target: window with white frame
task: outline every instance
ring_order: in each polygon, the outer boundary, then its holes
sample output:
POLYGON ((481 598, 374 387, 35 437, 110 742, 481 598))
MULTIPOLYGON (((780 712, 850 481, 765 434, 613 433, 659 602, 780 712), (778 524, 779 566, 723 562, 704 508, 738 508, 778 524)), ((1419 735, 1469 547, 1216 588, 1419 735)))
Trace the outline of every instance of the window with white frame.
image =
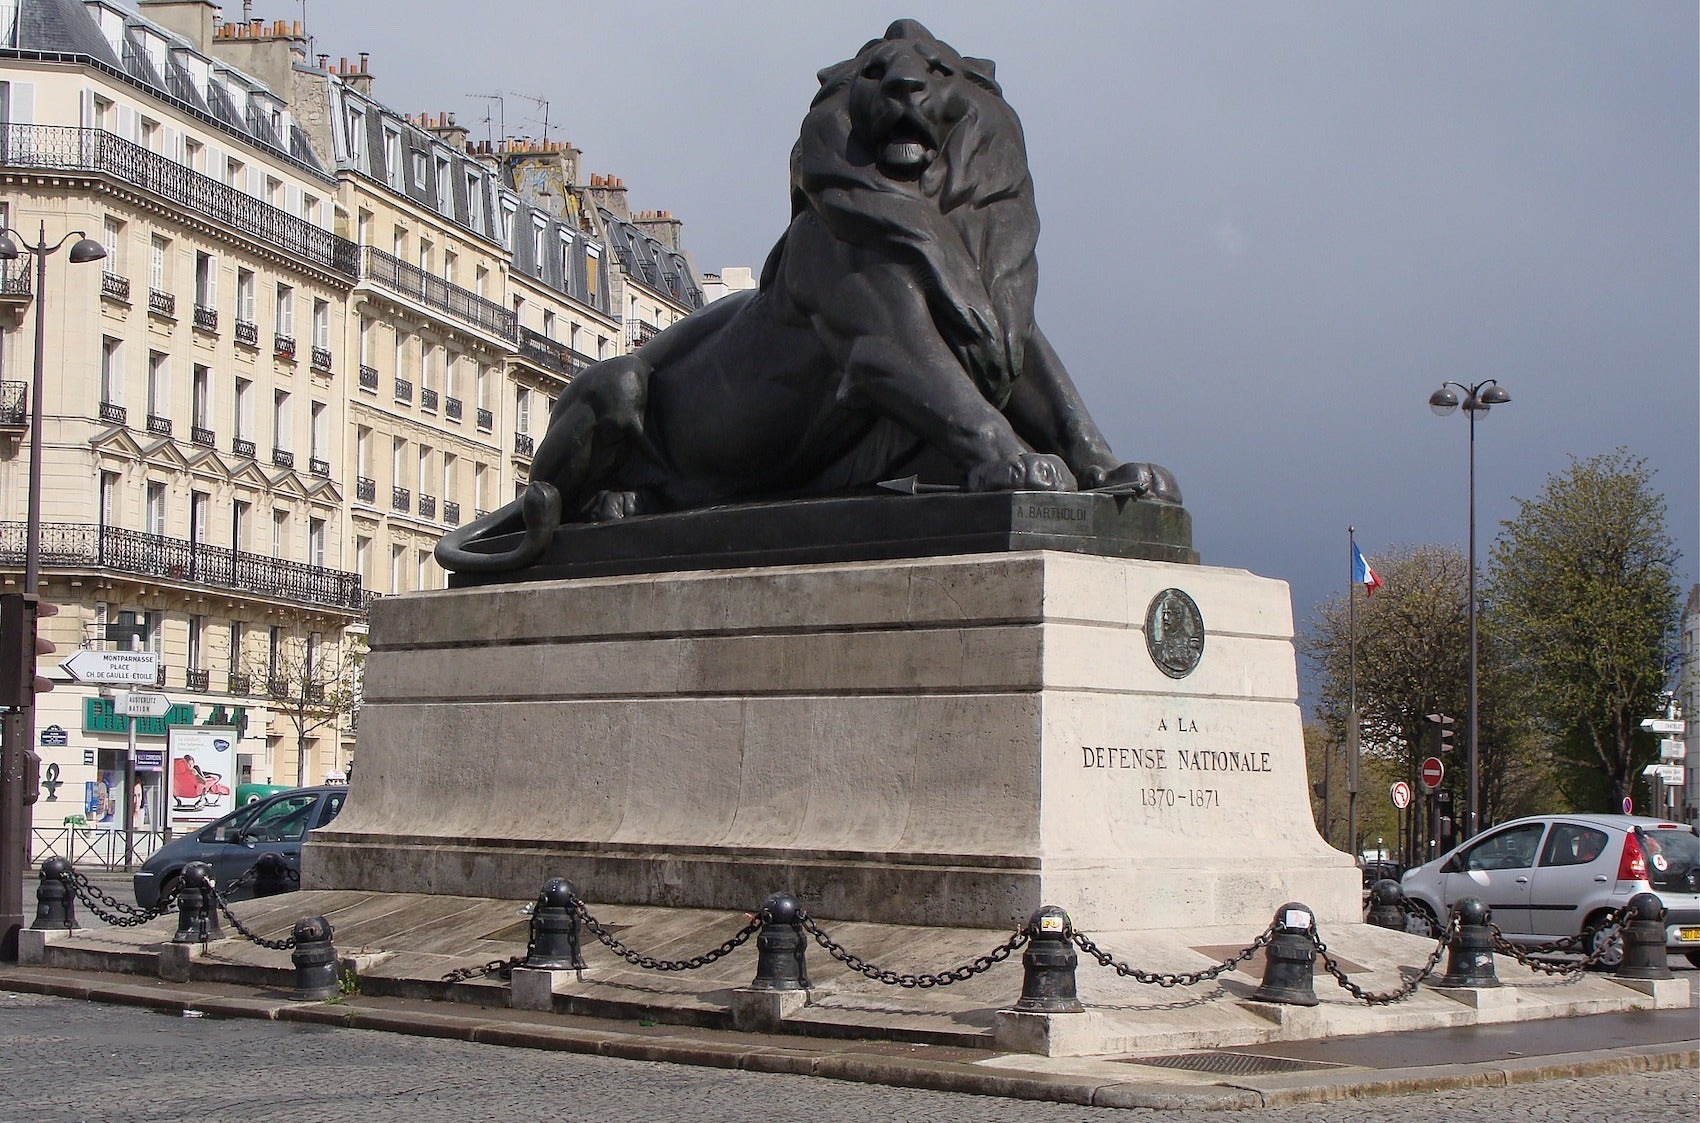
POLYGON ((289 512, 284 509, 274 509, 272 513, 272 529, 270 549, 272 558, 282 558, 286 556, 290 517, 289 512))
POLYGON ((103 337, 101 357, 101 400, 102 404, 121 405, 123 401, 123 364, 122 359, 123 341, 113 337, 103 337))
POLYGON ((170 240, 154 234, 150 239, 149 270, 150 287, 157 292, 167 292, 169 250, 170 240))
POLYGON ((329 350, 331 338, 330 305, 328 301, 316 298, 313 303, 313 346, 322 350, 329 350))
POLYGON ((253 271, 239 268, 237 274, 237 299, 236 318, 240 323, 251 324, 256 323, 256 276, 253 271))
POLYGON ((530 426, 531 402, 532 393, 529 388, 518 387, 515 394, 515 433, 520 434, 529 434, 531 430, 530 426))
POLYGON ((319 518, 309 518, 309 564, 316 568, 323 568, 326 563, 326 521, 319 518))
POLYGON ((294 291, 292 286, 279 283, 276 290, 276 333, 281 336, 292 337, 294 333, 293 325, 294 291))
POLYGON ((290 393, 281 389, 274 389, 274 425, 273 446, 275 450, 290 451, 290 393))
POLYGON ((167 505, 166 486, 163 482, 147 481, 145 489, 145 532, 151 535, 162 536, 166 533, 166 509, 167 505))
POLYGON ((108 215, 104 220, 102 239, 107 254, 102 266, 105 273, 123 276, 125 232, 126 224, 118 218, 108 215))
POLYGON ((252 440, 253 432, 253 408, 254 394, 251 380, 238 377, 235 382, 233 422, 237 439, 252 440))
POLYGON ((197 251, 196 256, 195 289, 195 301, 197 308, 208 309, 217 309, 217 259, 210 254, 197 251))
POLYGON ((165 353, 150 350, 149 356, 147 393, 147 412, 150 418, 157 417, 163 418, 169 416, 170 396, 168 374, 169 356, 165 353))

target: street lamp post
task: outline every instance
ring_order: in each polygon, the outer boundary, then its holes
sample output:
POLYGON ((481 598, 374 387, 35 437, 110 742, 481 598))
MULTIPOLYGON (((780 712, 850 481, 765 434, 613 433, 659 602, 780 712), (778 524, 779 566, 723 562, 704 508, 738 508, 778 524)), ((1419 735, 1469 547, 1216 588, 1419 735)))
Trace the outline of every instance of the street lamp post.
POLYGON ((1479 776, 1478 641, 1476 578, 1475 428, 1478 414, 1486 414, 1492 406, 1508 403, 1511 397, 1493 378, 1470 385, 1446 380, 1429 398, 1430 409, 1438 416, 1448 416, 1462 404, 1469 422, 1468 471, 1468 562, 1467 587, 1468 607, 1467 793, 1464 837, 1473 837, 1479 830, 1478 780, 1479 776), (1463 393, 1462 403, 1455 390, 1463 393))
MULTIPOLYGON (((27 612, 27 634, 19 645, 28 658, 21 659, 18 704, 5 717, 0 742, 0 958, 16 959, 18 934, 24 923, 22 885, 25 874, 30 809, 24 797, 32 766, 30 747, 35 740, 34 657, 37 647, 34 612, 27 612)), ((25 556, 22 592, 28 602, 37 596, 39 583, 42 474, 43 393, 46 344, 46 261, 74 236, 80 239, 71 245, 68 260, 78 264, 105 258, 106 248, 77 230, 49 245, 43 221, 36 244, 31 243, 11 227, 0 227, 0 261, 16 260, 22 252, 35 257, 35 331, 30 423, 25 556)))

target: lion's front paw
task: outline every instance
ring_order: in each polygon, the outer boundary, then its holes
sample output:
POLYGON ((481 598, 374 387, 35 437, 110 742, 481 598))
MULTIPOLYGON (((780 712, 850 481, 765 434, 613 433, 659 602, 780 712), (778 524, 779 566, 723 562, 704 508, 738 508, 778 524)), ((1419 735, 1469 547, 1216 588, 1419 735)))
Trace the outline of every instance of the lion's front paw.
POLYGON ((1141 499, 1177 505, 1182 503, 1181 491, 1172 473, 1161 465, 1138 462, 1127 462, 1107 471, 1089 473, 1083 480, 1087 488, 1129 494, 1141 499))
POLYGON ((1023 452, 1010 459, 979 465, 969 472, 966 481, 966 490, 973 492, 1009 490, 1071 491, 1077 490, 1076 480, 1064 462, 1057 455, 1023 452))
POLYGON ((640 499, 637 493, 632 491, 604 491, 597 494, 589 506, 588 516, 591 521, 614 521, 642 513, 640 499))

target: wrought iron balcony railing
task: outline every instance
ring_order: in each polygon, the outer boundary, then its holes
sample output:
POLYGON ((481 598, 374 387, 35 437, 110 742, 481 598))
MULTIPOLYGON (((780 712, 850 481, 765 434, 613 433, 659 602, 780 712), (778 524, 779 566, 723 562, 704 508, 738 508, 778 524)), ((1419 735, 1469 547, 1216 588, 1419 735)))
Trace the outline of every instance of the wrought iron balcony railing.
POLYGON ((460 508, 458 502, 450 500, 445 500, 442 505, 443 511, 443 521, 450 525, 460 525, 460 508))
POLYGON ((516 433, 514 437, 514 445, 515 455, 529 457, 534 453, 534 441, 531 435, 523 433, 516 433))
POLYGON ((546 335, 521 326, 518 330, 518 349, 519 357, 545 369, 563 375, 572 374, 567 357, 568 348, 546 335))
POLYGON ((635 347, 643 345, 661 333, 662 328, 641 321, 637 321, 628 325, 628 339, 631 346, 635 347))
POLYGON ((292 451, 273 447, 271 461, 274 466, 287 469, 294 469, 294 459, 292 451))
POLYGON ((252 680, 250 675, 244 674, 231 673, 227 680, 227 692, 232 695, 247 696, 252 696, 252 680))
POLYGON ((173 425, 171 419, 150 413, 147 417, 147 430, 150 435, 168 437, 172 435, 173 425))
POLYGON ((237 343, 254 348, 258 348, 258 329, 255 323, 238 319, 235 324, 235 339, 237 343))
POLYGON ((332 355, 328 349, 320 347, 313 347, 311 353, 311 369, 328 374, 332 369, 332 355))
POLYGON ((125 407, 110 402, 102 401, 99 405, 99 418, 101 422, 119 425, 125 425, 127 421, 127 412, 125 407))
MULTIPOLYGON (((357 610, 363 605, 360 579, 357 574, 141 532, 93 524, 51 523, 41 527, 40 557, 43 567, 62 569, 104 569, 148 578, 190 582, 245 591, 257 596, 357 610)), ((22 565, 26 542, 26 522, 0 522, 0 565, 22 565)))
POLYGON ((308 467, 309 473, 315 476, 328 478, 330 474, 330 465, 327 460, 316 457, 310 457, 308 467))
POLYGON ((292 336, 279 333, 274 335, 274 353, 277 358, 294 359, 297 344, 292 336))
POLYGON ((167 318, 175 318, 176 303, 174 294, 156 289, 149 289, 149 312, 167 318))
POLYGON ((376 368, 363 364, 358 367, 358 384, 361 389, 376 391, 379 384, 379 373, 376 368))
POLYGON ((476 411, 476 424, 479 429, 489 433, 493 428, 493 413, 490 409, 479 407, 476 411))
POLYGON ((130 294, 131 288, 129 279, 106 271, 102 276, 101 295, 106 298, 126 303, 130 302, 130 294))
POLYGON ((27 397, 28 383, 20 381, 0 381, 0 428, 13 429, 26 427, 27 423, 27 397))
POLYGON ((79 171, 107 175, 212 220, 223 223, 271 247, 298 256, 353 279, 358 276, 358 247, 352 242, 102 129, 16 124, 4 126, 0 152, 0 166, 79 171))
POLYGON ((207 332, 216 332, 218 325, 218 313, 215 309, 197 304, 194 310, 193 319, 194 327, 207 332))
POLYGON ((33 260, 27 255, 22 255, 19 259, 9 262, 0 261, 0 297, 17 303, 21 303, 28 300, 32 293, 33 283, 33 260))
POLYGON ((446 419, 457 421, 461 420, 463 415, 463 404, 461 399, 450 396, 444 398, 443 407, 443 412, 446 419))
POLYGON ((420 398, 420 405, 423 410, 434 412, 438 410, 439 396, 437 390, 421 387, 419 392, 420 398))
POLYGON ((409 380, 397 377, 394 381, 394 399, 402 402, 413 402, 413 384, 409 380))
POLYGON ((253 440, 238 437, 233 439, 232 446, 232 451, 234 455, 240 456, 252 459, 256 457, 256 446, 253 440))
POLYGON ((194 445, 210 448, 216 447, 216 435, 212 429, 201 426, 191 426, 191 440, 194 445))
POLYGON ((374 247, 363 245, 360 249, 360 279, 443 312, 460 321, 511 341, 516 339, 517 320, 512 310, 422 270, 374 247))
POLYGON ((356 482, 356 498, 360 501, 370 503, 375 501, 376 485, 375 480, 360 475, 356 482))
POLYGON ((423 494, 419 496, 418 513, 423 518, 435 518, 437 506, 436 497, 423 494))
POLYGON ((392 509, 398 512, 406 513, 411 511, 411 491, 406 488, 392 486, 392 509))
POLYGON ((204 693, 210 689, 210 672, 206 669, 188 668, 185 672, 185 689, 189 691, 204 693))

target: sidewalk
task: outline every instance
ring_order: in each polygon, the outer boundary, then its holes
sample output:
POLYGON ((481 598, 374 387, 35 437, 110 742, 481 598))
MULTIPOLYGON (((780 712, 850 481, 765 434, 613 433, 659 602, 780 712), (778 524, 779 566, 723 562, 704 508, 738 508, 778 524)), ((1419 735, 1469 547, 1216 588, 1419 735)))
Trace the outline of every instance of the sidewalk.
MULTIPOLYGON (((754 943, 694 972, 655 972, 631 967, 585 932, 585 975, 562 974, 546 1010, 512 1009, 508 984, 493 976, 448 983, 444 973, 524 953, 528 921, 518 901, 318 891, 236 903, 232 909, 258 936, 278 938, 306 913, 330 916, 343 964, 358 971, 357 991, 325 1003, 295 1003, 289 955, 233 939, 195 948, 186 983, 161 981, 158 947, 177 927, 169 916, 135 928, 95 927, 54 935, 40 965, 0 967, 0 988, 226 1016, 314 1022, 483 1042, 1105 1106, 1245 1107, 1700 1065, 1700 1031, 1689 980, 1662 989, 1664 1009, 1650 1009, 1650 997, 1601 976, 1554 981, 1498 957, 1504 988, 1473 1003, 1425 987, 1395 1006, 1365 1009, 1324 975, 1316 976, 1317 1008, 1273 1006, 1245 1001, 1262 977, 1260 961, 1189 990, 1141 987, 1086 960, 1077 973, 1086 1014, 1052 1016, 1053 1034, 1112 1045, 1081 1055, 1018 1053, 1000 1044, 998 1011, 1012 1006, 1023 981, 1019 957, 949 987, 906 989, 872 982, 810 946, 808 1003, 786 1013, 775 1032, 753 1032, 732 1013, 755 968, 754 943)), ((1008 933, 833 923, 832 937, 880 968, 932 971, 975 960, 1008 933)), ((744 914, 591 905, 615 937, 658 959, 684 959, 715 947, 744 924, 744 914)), ((1377 930, 1324 933, 1337 959, 1369 989, 1390 989, 1404 977, 1396 964, 1421 964, 1433 942, 1377 930), (1401 953, 1394 965, 1373 970, 1358 963, 1382 953, 1390 936, 1401 953)), ((1188 933, 1186 947, 1157 933, 1093 935, 1107 950, 1135 950, 1152 970, 1193 970, 1244 945, 1254 933, 1188 933)))

